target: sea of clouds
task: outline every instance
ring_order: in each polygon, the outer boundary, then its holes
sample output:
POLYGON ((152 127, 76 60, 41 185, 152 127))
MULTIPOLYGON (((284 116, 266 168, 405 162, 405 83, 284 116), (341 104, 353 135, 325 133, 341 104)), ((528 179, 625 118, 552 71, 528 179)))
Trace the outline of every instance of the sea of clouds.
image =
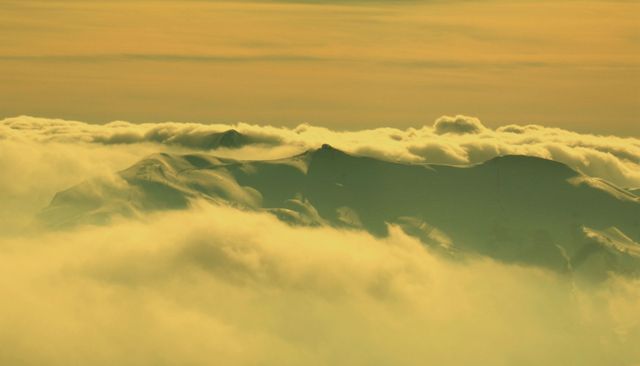
POLYGON ((537 125, 507 125, 492 129, 485 127, 478 118, 458 115, 439 117, 433 125, 409 129, 383 128, 354 131, 340 131, 304 124, 293 128, 253 125, 244 123, 222 124, 176 123, 172 122, 135 124, 119 121, 101 125, 72 121, 47 119, 21 116, 0 121, 0 140, 45 143, 79 143, 103 145, 123 145, 156 144, 167 147, 202 150, 211 134, 233 129, 249 137, 256 143, 248 145, 244 152, 236 151, 233 156, 244 158, 285 156, 327 143, 348 152, 396 161, 462 165, 480 163, 500 155, 515 154, 534 156, 556 160, 588 175, 603 178, 622 187, 631 188, 640 187, 640 139, 585 134, 537 125))
POLYGON ((501 264, 481 258, 456 263, 432 254, 415 239, 392 227, 389 238, 375 238, 363 232, 288 226, 271 216, 204 204, 187 211, 157 214, 140 221, 122 221, 103 227, 89 227, 0 239, 0 343, 0 365, 213 365, 427 365, 635 365, 640 358, 640 313, 640 282, 635 279, 612 278, 604 283, 578 286, 569 278, 535 269, 501 264))
POLYGON ((82 226, 62 231, 34 230, 31 221, 58 191, 95 176, 114 180, 113 172, 125 168, 149 154, 160 151, 183 152, 200 150, 199 137, 233 128, 260 141, 239 149, 220 149, 211 153, 245 159, 282 157, 327 143, 346 151, 400 161, 463 164, 480 162, 500 154, 517 153, 554 158, 582 171, 627 187, 640 186, 640 139, 588 135, 538 126, 506 126, 494 130, 484 127, 476 118, 442 116, 433 126, 403 130, 387 128, 346 133, 304 124, 292 129, 241 124, 215 125, 173 123, 141 124, 118 122, 102 125, 27 117, 10 118, 0 122, 0 283, 0 365, 382 365, 640 365, 640 280, 615 277, 598 284, 575 283, 571 278, 535 268, 501 264, 483 257, 454 261, 438 256, 394 226, 387 238, 376 238, 362 231, 288 226, 271 215, 197 202, 189 210, 155 213, 139 218, 117 220, 107 226, 82 226))

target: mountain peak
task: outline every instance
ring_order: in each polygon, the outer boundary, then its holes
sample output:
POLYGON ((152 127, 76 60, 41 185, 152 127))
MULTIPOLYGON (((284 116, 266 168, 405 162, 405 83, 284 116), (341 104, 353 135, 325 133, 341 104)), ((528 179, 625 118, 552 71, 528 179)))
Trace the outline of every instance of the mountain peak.
POLYGON ((342 150, 338 149, 327 143, 323 143, 320 148, 308 150, 307 152, 310 156, 314 157, 323 156, 333 156, 342 155, 347 156, 348 154, 342 150))
POLYGON ((245 135, 241 133, 234 129, 230 129, 226 131, 216 134, 214 139, 217 145, 221 147, 234 148, 238 148, 250 142, 250 139, 245 135))

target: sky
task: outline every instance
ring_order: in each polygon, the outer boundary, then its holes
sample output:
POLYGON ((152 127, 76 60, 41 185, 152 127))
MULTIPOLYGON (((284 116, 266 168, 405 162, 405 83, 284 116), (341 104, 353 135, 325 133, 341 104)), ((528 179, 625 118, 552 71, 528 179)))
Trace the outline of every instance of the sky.
POLYGON ((640 127, 640 4, 632 1, 291 1, 229 2, 185 0, 92 1, 56 0, 1 0, 0 5, 0 118, 26 115, 103 123, 115 120, 138 122, 187 121, 206 123, 230 123, 243 122, 292 127, 304 122, 339 130, 385 127, 401 128, 426 126, 442 115, 464 114, 480 117, 486 126, 532 123, 590 133, 640 136, 640 127))

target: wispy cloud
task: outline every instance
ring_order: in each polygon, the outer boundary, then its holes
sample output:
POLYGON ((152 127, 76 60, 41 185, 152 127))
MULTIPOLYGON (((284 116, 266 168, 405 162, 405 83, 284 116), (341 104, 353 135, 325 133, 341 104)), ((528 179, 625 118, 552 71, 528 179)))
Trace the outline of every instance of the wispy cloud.
POLYGON ((102 121, 119 117, 147 121, 165 116, 177 119, 283 121, 292 125, 304 119, 335 127, 380 126, 391 120, 404 127, 449 111, 482 114, 496 121, 527 120, 579 130, 637 135, 636 118, 638 68, 635 15, 637 3, 597 1, 588 3, 570 1, 305 1, 297 3, 277 1, 239 2, 197 1, 3 1, 0 16, 0 86, 0 115, 33 114, 102 121), (241 115, 220 106, 231 106, 244 111, 241 115))
POLYGON ((329 61, 329 59, 319 57, 299 55, 222 55, 182 54, 89 54, 87 55, 0 55, 0 61, 54 62, 86 62, 90 63, 103 62, 134 62, 138 61, 161 62, 224 63, 263 62, 310 62, 329 61))

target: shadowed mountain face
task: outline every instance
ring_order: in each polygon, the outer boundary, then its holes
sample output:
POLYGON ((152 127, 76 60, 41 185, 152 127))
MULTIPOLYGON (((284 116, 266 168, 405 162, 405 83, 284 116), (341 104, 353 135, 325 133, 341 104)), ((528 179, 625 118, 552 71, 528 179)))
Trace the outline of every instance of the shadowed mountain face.
POLYGON ((180 155, 157 154, 119 173, 123 183, 86 182, 56 195, 40 217, 50 225, 62 226, 86 222, 101 223, 116 215, 133 215, 145 211, 186 208, 191 200, 199 198, 256 210, 268 210, 289 223, 304 225, 329 225, 364 229, 375 235, 386 235, 387 223, 397 224, 409 234, 418 237, 427 245, 449 254, 475 253, 489 256, 501 261, 534 265, 561 271, 579 272, 598 277, 610 271, 628 274, 640 274, 640 198, 605 181, 584 176, 557 162, 525 156, 507 156, 496 158, 479 165, 459 167, 396 163, 349 155, 326 145, 319 149, 286 159, 274 161, 239 161, 202 154, 180 155))

